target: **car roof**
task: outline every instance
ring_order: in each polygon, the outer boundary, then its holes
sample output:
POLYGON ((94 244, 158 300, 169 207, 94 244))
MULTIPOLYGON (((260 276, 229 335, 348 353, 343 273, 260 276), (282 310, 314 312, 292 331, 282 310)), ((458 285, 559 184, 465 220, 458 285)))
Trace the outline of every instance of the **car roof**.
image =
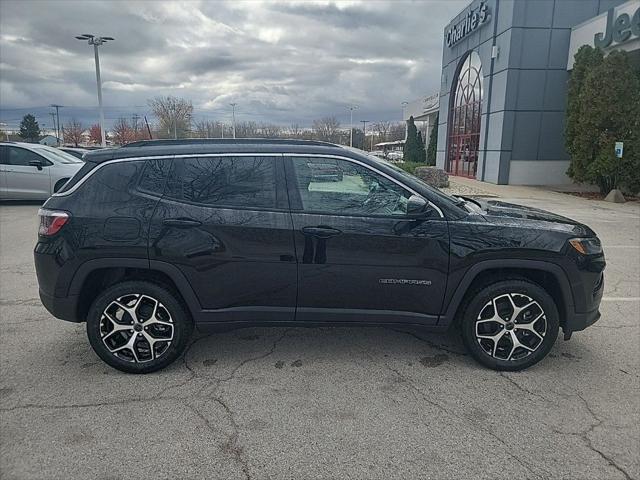
POLYGON ((348 155, 352 152, 346 147, 325 142, 293 139, 186 139, 182 140, 148 140, 131 143, 119 148, 91 151, 85 154, 83 160, 95 163, 101 163, 109 160, 138 157, 227 153, 287 153, 348 155))

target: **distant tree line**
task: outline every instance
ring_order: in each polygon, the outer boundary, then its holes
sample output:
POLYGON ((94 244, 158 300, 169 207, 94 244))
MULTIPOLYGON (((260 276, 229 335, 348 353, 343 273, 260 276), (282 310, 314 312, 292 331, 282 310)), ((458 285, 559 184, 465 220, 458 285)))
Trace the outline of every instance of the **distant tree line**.
MULTIPOLYGON (((153 115, 148 119, 134 115, 130 117, 121 116, 117 119, 108 133, 109 142, 116 145, 122 145, 143 139, 182 138, 231 138, 233 134, 233 124, 229 121, 202 119, 194 119, 194 110, 191 100, 172 96, 159 96, 147 101, 153 115)), ((273 123, 240 120, 235 122, 236 138, 292 138, 323 141, 345 145, 350 145, 350 126, 343 126, 335 116, 326 116, 313 121, 310 128, 305 128, 296 123, 286 126, 273 123)), ((362 129, 353 128, 353 146, 368 151, 378 143, 405 139, 405 122, 373 122, 366 137, 362 129)), ((66 122, 62 128, 64 143, 78 146, 88 143, 101 144, 101 130, 98 124, 87 126, 73 118, 66 122)), ((20 137, 26 141, 37 142, 41 136, 40 128, 34 116, 29 114, 25 116, 21 124, 20 137)))

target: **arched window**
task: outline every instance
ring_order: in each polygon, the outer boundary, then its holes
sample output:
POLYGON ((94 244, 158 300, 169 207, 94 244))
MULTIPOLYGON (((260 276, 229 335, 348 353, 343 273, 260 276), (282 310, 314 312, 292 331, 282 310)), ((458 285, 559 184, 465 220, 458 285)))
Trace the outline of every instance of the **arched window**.
POLYGON ((477 167, 481 119, 482 84, 483 80, 480 57, 475 51, 471 51, 463 60, 452 88, 452 96, 448 130, 448 158, 447 169, 450 174, 475 178, 477 167))

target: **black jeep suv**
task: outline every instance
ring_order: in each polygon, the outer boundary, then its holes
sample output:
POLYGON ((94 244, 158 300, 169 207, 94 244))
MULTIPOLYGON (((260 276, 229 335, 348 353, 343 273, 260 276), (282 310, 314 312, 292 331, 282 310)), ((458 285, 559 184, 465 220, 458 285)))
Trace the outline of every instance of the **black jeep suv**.
POLYGON ((165 367, 183 352, 195 325, 203 327, 236 325, 413 324, 440 331, 458 324, 468 351, 483 365, 500 370, 519 370, 538 362, 548 353, 562 328, 566 338, 596 321, 603 288, 604 256, 599 239, 589 227, 549 212, 506 203, 448 196, 394 166, 355 150, 321 142, 261 140, 142 141, 122 148, 87 153, 84 168, 42 206, 35 261, 42 302, 55 317, 74 322, 86 322, 89 341, 96 352, 106 363, 125 372, 146 373, 165 367))

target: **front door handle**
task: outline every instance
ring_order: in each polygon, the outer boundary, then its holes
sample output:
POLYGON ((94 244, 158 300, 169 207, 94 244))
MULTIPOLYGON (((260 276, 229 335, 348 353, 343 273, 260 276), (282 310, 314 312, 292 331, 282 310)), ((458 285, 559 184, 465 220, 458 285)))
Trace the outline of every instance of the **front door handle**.
POLYGON ((164 219, 162 223, 165 226, 169 226, 177 228, 191 228, 200 226, 203 224, 200 221, 188 218, 171 218, 169 219, 164 219))
POLYGON ((339 235, 343 232, 338 229, 332 227, 320 225, 321 226, 307 226, 302 228, 302 232, 306 235, 309 235, 317 238, 326 239, 339 235))

